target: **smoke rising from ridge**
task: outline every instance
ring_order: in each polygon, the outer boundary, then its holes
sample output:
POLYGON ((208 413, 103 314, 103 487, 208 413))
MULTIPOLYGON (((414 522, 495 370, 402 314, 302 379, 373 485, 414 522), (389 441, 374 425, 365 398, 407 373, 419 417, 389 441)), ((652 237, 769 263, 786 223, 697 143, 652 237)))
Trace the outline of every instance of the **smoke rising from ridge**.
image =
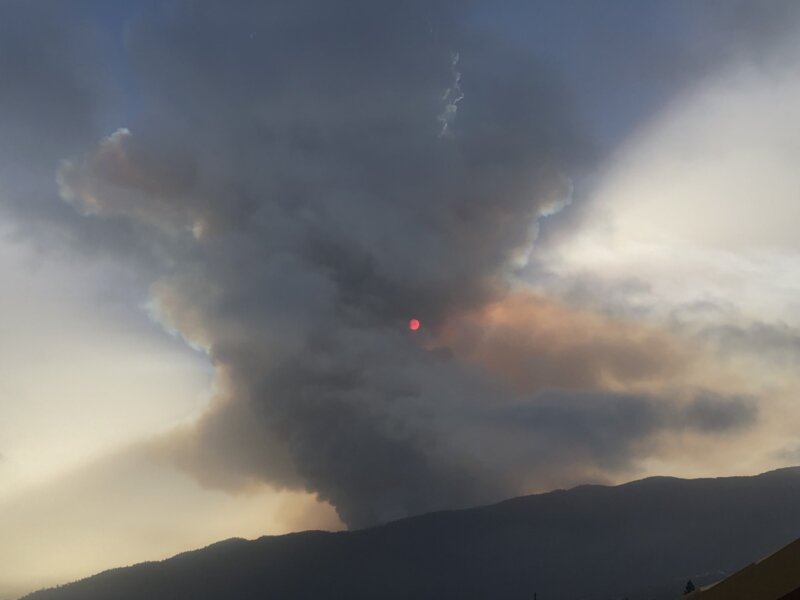
MULTIPOLYGON (((520 388, 455 354, 446 344, 447 325, 507 297, 517 259, 533 242, 537 219, 562 204, 570 192, 569 173, 579 165, 584 152, 559 82, 528 57, 487 38, 474 37, 463 25, 457 3, 304 2, 238 3, 236 12, 211 2, 178 3, 144 16, 129 29, 127 43, 141 90, 139 116, 80 156, 65 159, 57 176, 61 196, 79 212, 111 227, 124 223, 140 236, 160 271, 151 288, 155 315, 168 327, 207 351, 217 371, 218 396, 197 425, 162 441, 163 449, 207 484, 233 488, 250 478, 311 490, 332 503, 348 526, 361 526, 435 509, 473 504, 522 492, 531 480, 561 467, 579 473, 627 468, 635 447, 650 433, 671 429, 727 430, 747 425, 755 416, 748 398, 666 401, 649 396, 611 392, 592 369, 597 351, 616 347, 610 334, 582 337, 556 320, 543 340, 555 345, 565 332, 576 340, 552 354, 528 340, 516 347, 522 362, 548 359, 584 374, 586 386, 572 395, 552 391, 548 373, 520 388), (414 315, 425 325, 419 335, 409 334, 404 325, 414 315), (700 426, 688 417, 701 412, 700 426)), ((606 360, 615 377, 634 379, 680 363, 679 351, 659 338, 631 335, 636 351, 606 360)))

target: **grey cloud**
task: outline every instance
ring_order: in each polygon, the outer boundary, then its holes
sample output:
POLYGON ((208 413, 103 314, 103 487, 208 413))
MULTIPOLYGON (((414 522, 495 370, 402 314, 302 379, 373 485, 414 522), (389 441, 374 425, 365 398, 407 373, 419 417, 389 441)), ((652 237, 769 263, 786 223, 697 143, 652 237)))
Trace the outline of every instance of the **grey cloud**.
POLYGON ((88 143, 92 132, 91 122, 97 107, 97 82, 102 81, 97 72, 97 61, 92 59, 91 44, 84 40, 90 34, 80 21, 73 18, 64 3, 52 1, 27 2, 18 0, 10 0, 0 5, 0 53, 4 58, 0 63, 0 78, 2 89, 0 96, 0 134, 3 140, 2 155, 4 165, 21 158, 18 164, 25 165, 42 154, 50 158, 52 169, 61 153, 74 151, 76 141, 88 143))
MULTIPOLYGON (((431 353, 425 344, 447 319, 504 296, 517 254, 532 242, 536 221, 564 191, 565 177, 580 165, 585 153, 560 83, 525 54, 465 30, 460 2, 377 3, 365 1, 240 2, 235 11, 214 2, 177 2, 150 7, 128 30, 126 44, 139 86, 137 117, 84 154, 68 155, 58 175, 62 196, 102 233, 91 240, 100 248, 145 255, 160 273, 151 289, 161 318, 191 342, 206 348, 219 373, 220 395, 198 425, 162 442, 167 453, 210 485, 236 486, 252 478, 312 490, 333 503, 348 525, 360 526, 429 510, 477 503, 523 491, 527 478, 591 468, 618 469, 631 465, 639 441, 650 432, 678 429, 719 432, 747 422, 750 414, 735 402, 705 401, 686 411, 669 399, 554 392, 522 397, 446 350, 431 353), (453 52, 459 52, 460 100, 443 136, 439 118, 453 101, 453 52), (411 315, 422 319, 424 331, 413 337, 403 326, 411 315)), ((659 372, 647 363, 633 370, 659 372)))
POLYGON ((527 402, 500 411, 501 418, 508 419, 505 430, 517 429, 538 446, 529 453, 532 469, 540 468, 539 461, 549 469, 562 460, 575 461, 578 454, 584 464, 597 465, 611 470, 629 468, 636 457, 635 446, 652 434, 673 430, 695 430, 706 433, 720 433, 729 432, 753 424, 758 416, 753 398, 726 397, 705 392, 695 394, 687 400, 678 400, 662 397, 596 392, 574 392, 547 390, 537 395, 527 402))
MULTIPOLYGON (((82 78, 77 68, 79 60, 86 57, 87 48, 76 34, 78 27, 61 2, 25 2, 12 0, 0 4, 0 89, 0 180, 3 190, 0 200, 0 207, 24 216, 29 221, 46 220, 52 212, 69 215, 69 210, 55 202, 56 190, 52 183, 52 173, 65 153, 71 153, 93 140, 91 121, 95 107, 95 95, 90 78, 82 78), (63 27, 68 22, 76 27, 63 27)), ((84 75, 91 73, 93 61, 86 59, 84 75)))
POLYGON ((53 174, 65 157, 78 156, 103 133, 103 121, 110 114, 120 94, 114 83, 107 48, 107 35, 91 17, 92 0, 77 0, 67 3, 56 0, 10 0, 0 3, 0 165, 0 209, 3 215, 4 232, 46 253, 76 252, 81 260, 94 260, 99 256, 135 257, 141 266, 152 265, 152 245, 138 236, 132 223, 100 223, 85 219, 60 200, 53 174))
POLYGON ((770 361, 774 364, 787 365, 796 364, 800 358, 800 330, 785 323, 775 323, 755 322, 750 324, 727 323, 713 325, 701 329, 697 335, 701 339, 726 353, 747 354, 759 359, 770 361))
POLYGON ((800 361, 800 329, 780 320, 764 321, 746 318, 738 308, 734 300, 716 299, 701 301, 679 306, 671 311, 669 318, 669 325, 671 329, 685 333, 725 356, 744 356, 783 367, 789 367, 800 361))
MULTIPOLYGON (((523 56, 463 33, 455 6, 426 2, 380 5, 371 2, 243 4, 234 12, 212 3, 177 4, 131 26, 127 43, 142 86, 142 117, 97 145, 88 155, 65 162, 59 176, 63 196, 83 213, 110 224, 129 223, 165 256, 164 274, 153 290, 163 319, 190 340, 204 346, 229 383, 223 401, 200 424, 191 443, 240 460, 243 469, 280 485, 302 484, 332 501, 348 524, 359 525, 480 499, 497 476, 466 459, 460 450, 446 447, 443 424, 461 403, 500 394, 500 389, 457 365, 435 360, 403 328, 412 314, 433 331, 444 317, 502 294, 513 254, 531 241, 535 219, 563 186, 563 173, 579 150, 557 82, 523 56), (438 117, 451 101, 445 91, 453 85, 452 52, 459 52, 463 100, 444 137, 438 117), (258 426, 237 449, 231 446, 240 414, 252 414, 258 426)), ((190 465, 199 463, 190 448, 181 460, 190 465)))
POLYGON ((753 424, 757 416, 757 399, 749 396, 733 396, 727 397, 709 391, 705 391, 697 394, 685 408, 683 414, 683 418, 687 426, 701 431, 716 433, 739 430, 753 424))

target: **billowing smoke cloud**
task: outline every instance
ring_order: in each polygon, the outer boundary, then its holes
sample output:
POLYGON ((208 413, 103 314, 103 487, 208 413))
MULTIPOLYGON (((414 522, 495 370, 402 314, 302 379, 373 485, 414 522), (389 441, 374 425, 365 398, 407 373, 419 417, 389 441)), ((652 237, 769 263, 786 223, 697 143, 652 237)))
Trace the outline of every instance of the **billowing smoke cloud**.
POLYGON ((648 435, 672 429, 727 431, 750 423, 755 415, 750 400, 686 396, 678 400, 623 393, 625 380, 644 380, 679 367, 682 353, 659 336, 623 329, 623 342, 615 341, 609 324, 579 319, 593 334, 560 323, 573 317, 568 309, 509 304, 524 316, 501 326, 540 324, 542 335, 498 350, 497 344, 452 330, 459 322, 471 328, 507 295, 518 257, 531 246, 538 218, 562 202, 583 152, 558 82, 532 60, 491 40, 471 35, 459 18, 457 2, 374 3, 366 1, 237 3, 235 10, 213 2, 171 3, 141 17, 128 31, 127 44, 139 83, 138 118, 99 142, 87 155, 64 161, 57 177, 61 194, 77 211, 111 227, 128 226, 161 269, 152 291, 154 313, 165 325, 208 352, 217 370, 218 397, 197 425, 162 441, 172 457, 210 484, 231 487, 257 478, 285 487, 305 487, 331 502, 348 525, 360 526, 434 509, 478 503, 517 493, 561 469, 573 475, 629 468, 648 435), (411 316, 423 321, 423 331, 411 335, 404 326, 411 316), (568 381, 581 392, 550 391, 568 381), (503 372, 502 352, 508 352, 511 373, 503 372))

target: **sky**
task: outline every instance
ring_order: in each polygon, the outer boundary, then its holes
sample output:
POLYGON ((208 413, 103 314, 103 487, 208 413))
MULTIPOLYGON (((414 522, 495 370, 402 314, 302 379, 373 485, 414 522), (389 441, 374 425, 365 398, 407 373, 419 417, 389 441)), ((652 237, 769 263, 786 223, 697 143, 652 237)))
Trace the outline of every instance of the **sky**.
POLYGON ((478 505, 520 495, 591 482, 614 483, 654 475, 694 477, 751 474, 799 463, 800 257, 797 159, 800 154, 800 10, 795 2, 683 1, 328 2, 97 1, 3 0, 0 8, 0 598, 236 536, 251 537, 305 529, 359 528, 429 511, 478 505))

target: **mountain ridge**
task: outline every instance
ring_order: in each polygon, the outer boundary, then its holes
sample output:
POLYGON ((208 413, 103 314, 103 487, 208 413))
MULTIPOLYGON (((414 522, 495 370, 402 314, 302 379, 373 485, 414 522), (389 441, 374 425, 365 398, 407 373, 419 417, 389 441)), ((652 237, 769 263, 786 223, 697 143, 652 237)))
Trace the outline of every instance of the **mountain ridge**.
POLYGON ((789 467, 752 476, 692 479, 652 477, 615 486, 590 485, 513 498, 481 507, 438 511, 359 530, 341 532, 307 531, 247 540, 232 538, 167 559, 108 570, 77 582, 27 595, 24 600, 167 599, 263 598, 265 591, 275 598, 483 598, 531 598, 535 592, 541 600, 635 598, 677 598, 688 578, 701 582, 719 579, 800 536, 800 467, 789 467))

